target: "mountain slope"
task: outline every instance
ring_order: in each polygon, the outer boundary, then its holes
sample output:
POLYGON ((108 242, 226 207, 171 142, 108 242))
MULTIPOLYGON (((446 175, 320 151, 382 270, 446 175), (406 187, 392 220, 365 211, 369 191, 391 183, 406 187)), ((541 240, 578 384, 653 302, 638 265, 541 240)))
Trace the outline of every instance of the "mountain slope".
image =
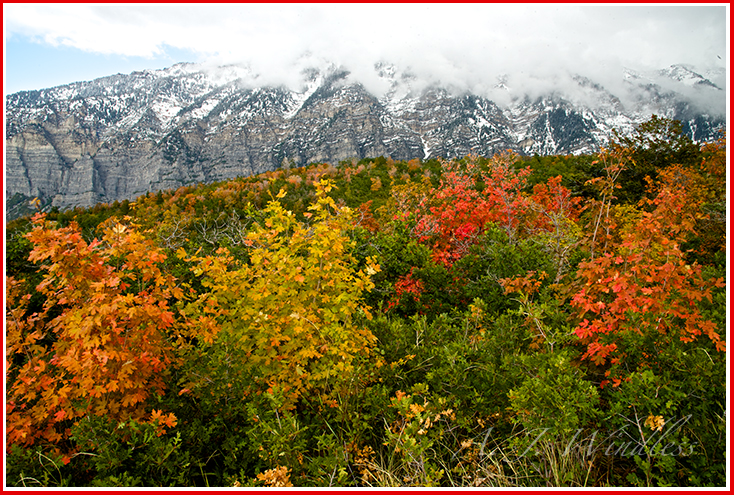
POLYGON ((470 153, 488 155, 510 148, 522 154, 575 154, 593 152, 606 143, 612 127, 625 134, 654 113, 684 121, 685 127, 696 140, 710 140, 725 121, 700 110, 697 101, 722 100, 723 89, 689 68, 677 65, 654 74, 625 73, 626 94, 621 98, 585 77, 575 76, 565 91, 538 96, 514 95, 502 107, 486 96, 459 92, 435 85, 425 85, 387 64, 375 67, 390 89, 383 96, 374 95, 340 68, 304 72, 303 86, 297 91, 281 87, 259 87, 246 68, 231 66, 213 69, 191 64, 179 64, 167 69, 114 76, 37 91, 19 92, 6 97, 6 204, 19 204, 28 198, 39 197, 43 204, 64 208, 133 198, 148 191, 178 187, 182 184, 213 181, 270 170, 286 163, 298 165, 386 155, 401 160, 464 156, 470 153))

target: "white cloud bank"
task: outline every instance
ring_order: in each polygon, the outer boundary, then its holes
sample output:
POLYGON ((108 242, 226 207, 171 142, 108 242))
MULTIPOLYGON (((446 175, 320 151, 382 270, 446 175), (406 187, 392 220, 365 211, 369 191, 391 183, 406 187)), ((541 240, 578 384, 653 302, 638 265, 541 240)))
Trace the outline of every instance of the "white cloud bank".
POLYGON ((375 62, 387 62, 424 79, 486 94, 502 74, 511 74, 518 90, 533 92, 553 88, 564 72, 580 73, 614 90, 621 82, 622 66, 638 70, 660 69, 679 62, 701 68, 723 68, 728 58, 728 8, 724 5, 638 5, 618 6, 535 4, 162 4, 4 4, 5 37, 21 36, 54 46, 65 46, 95 53, 125 56, 159 57, 170 47, 197 53, 198 61, 215 64, 245 63, 266 82, 296 87, 300 82, 297 68, 330 63, 344 67, 375 93, 385 89, 373 70, 375 62))

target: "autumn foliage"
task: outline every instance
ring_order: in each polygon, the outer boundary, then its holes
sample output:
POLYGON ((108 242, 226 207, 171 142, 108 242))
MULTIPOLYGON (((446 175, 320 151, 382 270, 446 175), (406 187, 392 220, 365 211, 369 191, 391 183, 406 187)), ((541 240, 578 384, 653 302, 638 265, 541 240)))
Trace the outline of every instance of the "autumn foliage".
POLYGON ((284 395, 284 407, 291 408, 300 397, 315 397, 331 405, 339 394, 348 394, 358 357, 370 357, 375 340, 370 331, 354 323, 358 313, 370 318, 369 309, 361 303, 361 295, 373 287, 369 276, 378 272, 379 266, 371 260, 364 270, 353 271, 346 230, 352 221, 352 211, 347 208, 338 208, 327 194, 333 185, 326 179, 317 185, 316 200, 308 209, 306 222, 300 222, 274 199, 266 207, 264 224, 246 234, 247 261, 236 259, 224 248, 209 256, 191 256, 194 274, 200 277, 206 290, 183 309, 182 331, 200 340, 199 346, 188 351, 211 363, 207 368, 217 370, 214 375, 200 370, 186 385, 187 389, 200 390, 234 400, 276 389, 284 395), (228 368, 225 374, 219 368, 223 364, 228 368))
POLYGON ((658 182, 649 184, 651 199, 643 198, 637 210, 624 212, 608 231, 603 250, 595 259, 583 262, 579 265, 578 276, 583 285, 570 301, 582 319, 575 333, 588 347, 583 356, 598 364, 609 362, 617 364, 624 359, 624 350, 618 347, 614 336, 624 332, 650 333, 666 335, 689 343, 702 336, 714 342, 717 351, 724 352, 726 345, 716 324, 702 316, 698 306, 703 299, 711 301, 713 287, 725 287, 723 278, 704 278, 701 265, 687 261, 682 245, 696 234, 695 229, 698 221, 704 218, 703 206, 706 192, 701 174, 677 164, 660 171, 658 182))
MULTIPOLYGON (((42 311, 24 315, 30 295, 21 296, 18 307, 13 307, 19 283, 9 279, 10 297, 7 313, 7 373, 15 379, 8 386, 7 442, 30 445, 39 440, 58 443, 67 438, 70 424, 88 415, 105 416, 115 420, 148 419, 147 400, 165 391, 165 374, 173 359, 172 348, 166 330, 173 326, 174 318, 168 301, 179 292, 172 277, 162 272, 159 266, 167 257, 140 233, 120 222, 107 225, 101 239, 87 244, 76 225, 55 230, 41 213, 34 218, 34 228, 27 236, 35 245, 29 259, 42 264, 45 275, 37 290, 46 297, 42 311)), ((175 425, 175 417, 168 420, 169 427, 175 425)))
POLYGON ((688 141, 671 122, 655 118, 632 137, 590 156, 523 157, 507 152, 488 157, 403 162, 385 158, 286 168, 252 177, 143 195, 134 201, 64 212, 48 211, 14 224, 8 236, 6 290, 6 441, 8 481, 13 485, 314 486, 649 486, 653 485, 718 486, 725 480, 726 306, 726 140, 700 145, 688 141), (662 435, 681 455, 661 451, 656 435, 662 435), (610 445, 573 450, 583 442, 604 438, 610 445), (648 133, 667 137, 651 144, 648 133))
POLYGON ((426 210, 420 217, 416 226, 417 235, 424 241, 431 240, 434 258, 438 262, 449 265, 466 254, 469 246, 474 243, 481 232, 489 223, 497 223, 507 232, 511 242, 515 239, 522 220, 529 208, 529 201, 522 192, 530 169, 516 170, 513 166, 518 156, 508 153, 494 156, 489 162, 486 171, 480 166, 476 157, 471 156, 463 163, 455 162, 443 162, 444 169, 439 186, 427 193, 421 206, 426 210), (483 184, 483 188, 476 187, 479 180, 483 184))

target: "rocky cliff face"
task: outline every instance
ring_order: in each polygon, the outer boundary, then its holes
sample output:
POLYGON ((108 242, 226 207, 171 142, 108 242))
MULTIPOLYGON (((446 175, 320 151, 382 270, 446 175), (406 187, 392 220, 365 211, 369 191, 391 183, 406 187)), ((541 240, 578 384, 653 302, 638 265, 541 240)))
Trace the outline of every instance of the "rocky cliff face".
POLYGON ((314 162, 336 163, 344 159, 385 156, 400 160, 464 156, 470 153, 488 155, 511 148, 522 154, 557 154, 593 152, 606 143, 612 127, 625 133, 654 113, 681 120, 695 140, 709 140, 724 123, 724 117, 714 117, 697 109, 695 97, 718 98, 724 103, 723 90, 690 69, 676 66, 658 74, 657 79, 630 72, 624 75, 637 100, 630 106, 600 86, 578 76, 569 91, 576 99, 555 93, 536 98, 512 96, 503 107, 480 95, 453 92, 433 85, 420 90, 408 75, 398 75, 388 66, 376 67, 390 89, 383 96, 374 96, 342 70, 312 71, 304 75, 304 85, 298 92, 281 87, 256 87, 246 83, 244 69, 228 66, 209 71, 193 64, 180 64, 168 69, 115 76, 38 91, 20 92, 6 97, 6 215, 9 219, 28 198, 38 197, 44 206, 65 208, 134 198, 146 192, 258 173, 287 164, 302 165, 314 162), (671 85, 659 85, 660 77, 671 85))

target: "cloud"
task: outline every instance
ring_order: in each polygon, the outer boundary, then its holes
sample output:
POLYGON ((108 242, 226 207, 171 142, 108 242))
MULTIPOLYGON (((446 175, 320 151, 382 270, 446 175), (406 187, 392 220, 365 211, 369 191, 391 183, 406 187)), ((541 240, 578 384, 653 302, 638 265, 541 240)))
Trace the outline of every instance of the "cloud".
POLYGON ((6 36, 24 36, 49 45, 73 47, 84 51, 125 56, 159 57, 171 48, 189 51, 199 58, 195 62, 247 64, 265 82, 286 84, 294 88, 301 84, 297 71, 310 65, 321 66, 332 63, 346 68, 373 91, 384 91, 386 87, 373 70, 375 62, 387 62, 422 79, 462 88, 490 92, 501 76, 509 74, 517 91, 540 92, 566 83, 564 72, 582 73, 612 90, 621 85, 621 71, 624 66, 639 70, 658 69, 674 63, 687 63, 699 67, 723 67, 723 60, 727 60, 726 6, 615 6, 536 4, 129 4, 4 4, 6 36))

